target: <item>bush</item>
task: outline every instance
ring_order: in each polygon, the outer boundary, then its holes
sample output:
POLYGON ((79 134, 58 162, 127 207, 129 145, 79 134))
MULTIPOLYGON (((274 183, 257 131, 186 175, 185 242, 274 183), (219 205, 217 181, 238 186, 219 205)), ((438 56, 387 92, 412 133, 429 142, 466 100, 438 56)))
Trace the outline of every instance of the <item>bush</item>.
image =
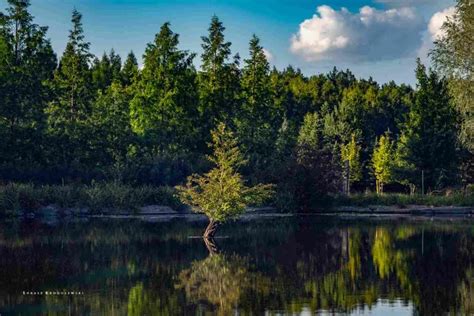
POLYGON ((170 187, 164 187, 142 186, 135 187, 116 183, 93 183, 90 185, 68 185, 64 186, 52 185, 35 186, 31 184, 16 184, 12 183, 0 187, 0 213, 7 216, 17 214, 23 211, 33 212, 42 207, 53 204, 63 208, 88 208, 94 212, 117 209, 122 210, 136 210, 142 206, 154 204, 166 205, 174 209, 178 209, 182 206, 175 194, 175 190, 170 187))
POLYGON ((378 195, 374 193, 356 194, 349 196, 336 196, 334 199, 334 206, 357 206, 380 205, 384 205, 389 206, 394 205, 402 207, 409 205, 445 206, 474 206, 474 195, 464 195, 460 192, 457 191, 448 196, 434 195, 417 195, 395 194, 388 194, 378 195))

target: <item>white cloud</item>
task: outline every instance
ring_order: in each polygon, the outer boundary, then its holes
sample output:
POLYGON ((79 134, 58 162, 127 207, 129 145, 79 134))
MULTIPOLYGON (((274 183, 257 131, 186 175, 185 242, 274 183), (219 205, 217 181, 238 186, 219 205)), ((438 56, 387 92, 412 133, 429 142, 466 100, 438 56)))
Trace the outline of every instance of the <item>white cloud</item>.
POLYGON ((433 41, 439 38, 444 36, 444 31, 442 30, 442 26, 449 16, 450 17, 454 16, 456 10, 454 6, 453 6, 439 12, 436 12, 431 18, 428 25, 428 30, 433 41))
POLYGON ((418 57, 420 57, 424 63, 430 63, 429 53, 434 47, 434 43, 432 43, 445 34, 441 27, 448 17, 454 16, 455 11, 455 7, 450 7, 433 14, 429 21, 426 33, 423 40, 423 43, 418 51, 418 57))
POLYGON ((266 57, 268 62, 269 62, 273 61, 274 57, 273 55, 268 49, 264 48, 263 47, 263 52, 265 56, 266 57))
POLYGON ((309 61, 331 60, 346 61, 362 61, 391 60, 415 55, 417 49, 422 43, 421 33, 424 27, 422 19, 413 8, 404 8, 385 10, 380 10, 367 6, 361 7, 358 13, 352 13, 344 8, 338 11, 328 6, 319 6, 316 13, 313 17, 302 22, 297 33, 291 37, 291 51, 309 61))

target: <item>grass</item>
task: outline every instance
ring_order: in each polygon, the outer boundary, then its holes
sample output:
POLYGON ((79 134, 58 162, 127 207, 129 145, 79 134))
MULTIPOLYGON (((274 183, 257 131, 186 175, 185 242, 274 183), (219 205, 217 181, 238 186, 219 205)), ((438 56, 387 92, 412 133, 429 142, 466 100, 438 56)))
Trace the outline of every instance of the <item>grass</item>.
POLYGON ((94 183, 90 185, 45 185, 37 186, 30 184, 18 184, 12 183, 0 187, 0 215, 13 215, 18 214, 23 211, 34 212, 45 206, 51 205, 55 205, 60 208, 66 208, 79 209, 86 208, 95 213, 99 213, 102 211, 115 209, 120 210, 136 211, 139 207, 149 205, 166 205, 178 210, 182 205, 176 197, 174 189, 169 187, 140 186, 136 187, 117 183, 94 183))
POLYGON ((459 192, 456 192, 448 196, 424 195, 388 194, 378 195, 374 193, 362 194, 354 194, 348 197, 346 196, 337 196, 334 201, 335 206, 366 206, 373 205, 394 206, 405 207, 409 205, 444 206, 474 206, 474 194, 464 195, 459 192))

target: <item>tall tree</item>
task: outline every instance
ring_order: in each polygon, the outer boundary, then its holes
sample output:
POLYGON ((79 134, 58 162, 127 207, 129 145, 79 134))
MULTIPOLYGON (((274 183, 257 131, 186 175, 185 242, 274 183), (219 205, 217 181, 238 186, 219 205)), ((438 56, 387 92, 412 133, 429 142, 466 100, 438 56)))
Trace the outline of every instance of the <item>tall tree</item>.
POLYGON ((251 153, 251 162, 262 163, 270 154, 275 142, 277 132, 280 125, 277 126, 275 119, 277 115, 276 110, 273 108, 269 65, 258 37, 254 35, 249 43, 250 57, 244 61, 244 67, 242 73, 242 94, 243 104, 236 120, 238 134, 244 145, 245 149, 251 153))
POLYGON ((437 38, 434 49, 432 52, 432 57, 437 69, 447 76, 449 80, 449 87, 458 111, 461 113, 461 120, 460 139, 465 147, 474 155, 474 61, 474 3, 470 0, 457 0, 456 10, 454 16, 448 19, 442 27, 444 35, 437 38))
POLYGON ((172 31, 169 23, 164 23, 154 41, 148 44, 144 57, 144 67, 141 73, 140 80, 136 82, 134 89, 134 96, 130 105, 132 129, 145 140, 154 153, 160 153, 171 150, 184 149, 193 145, 193 137, 195 125, 193 121, 197 114, 196 100, 195 71, 192 62, 194 55, 178 49, 179 36, 172 31))
POLYGON ((456 114, 449 95, 446 79, 439 78, 438 74, 431 70, 427 73, 424 65, 418 59, 417 63, 416 76, 418 81, 414 104, 410 108, 407 120, 398 143, 398 156, 403 160, 398 163, 409 167, 415 173, 410 176, 411 183, 420 185, 421 173, 424 172, 425 184, 426 188, 431 189, 444 186, 455 179, 456 155, 456 139, 457 129, 456 114))
POLYGON ((56 57, 52 49, 50 42, 46 37, 47 27, 41 27, 33 23, 33 18, 28 10, 30 4, 29 0, 8 0, 8 6, 5 13, 0 13, 0 136, 2 140, 0 147, 0 163, 10 163, 14 161, 18 163, 39 162, 42 152, 42 139, 45 123, 44 109, 50 96, 48 87, 45 83, 52 77, 53 71, 56 66, 56 57))
POLYGON ((213 15, 210 26, 208 30, 209 34, 202 37, 202 44, 203 52, 201 56, 202 62, 201 71, 199 74, 199 86, 200 110, 203 120, 202 124, 203 133, 208 134, 209 130, 215 127, 218 122, 224 122, 231 125, 231 119, 238 106, 239 82, 239 63, 240 57, 235 55, 233 62, 229 61, 231 54, 231 42, 226 41, 224 35, 225 28, 217 16, 213 15))
POLYGON ((87 149, 85 148, 87 139, 87 120, 90 115, 94 93, 91 78, 91 73, 89 65, 92 56, 89 50, 90 43, 85 40, 82 22, 82 16, 78 11, 74 9, 72 15, 72 28, 69 34, 69 39, 64 53, 60 61, 59 66, 54 75, 53 85, 55 92, 55 96, 54 101, 50 102, 47 110, 48 114, 49 132, 55 141, 55 145, 53 157, 59 159, 58 163, 69 166, 71 162, 80 162, 82 158, 86 155, 87 149))

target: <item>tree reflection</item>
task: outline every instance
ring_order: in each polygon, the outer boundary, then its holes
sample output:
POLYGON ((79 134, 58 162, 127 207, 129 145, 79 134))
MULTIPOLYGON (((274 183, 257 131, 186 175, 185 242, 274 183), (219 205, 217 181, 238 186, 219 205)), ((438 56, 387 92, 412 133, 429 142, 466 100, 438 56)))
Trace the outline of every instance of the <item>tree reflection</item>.
POLYGON ((232 310, 236 308, 242 295, 251 285, 247 261, 236 255, 229 256, 214 253, 209 255, 206 259, 199 261, 194 261, 189 269, 184 270, 180 273, 179 278, 180 282, 177 287, 184 289, 188 300, 194 304, 206 304, 217 309, 218 314, 223 315, 230 315, 232 310))

